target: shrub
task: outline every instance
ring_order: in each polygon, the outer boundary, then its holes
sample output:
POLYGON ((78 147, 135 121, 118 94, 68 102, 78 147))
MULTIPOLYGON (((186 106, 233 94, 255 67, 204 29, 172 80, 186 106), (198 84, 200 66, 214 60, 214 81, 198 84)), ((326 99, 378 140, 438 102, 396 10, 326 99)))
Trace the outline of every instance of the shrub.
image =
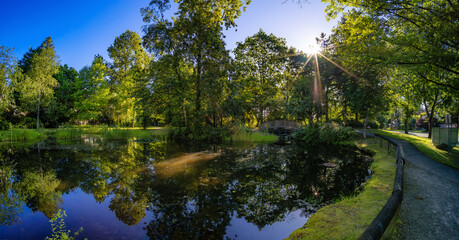
POLYGON ((307 126, 300 129, 296 131, 293 135, 293 137, 296 141, 305 143, 309 145, 320 144, 337 144, 349 140, 355 136, 355 134, 352 128, 340 126, 339 124, 333 123, 324 123, 324 124, 311 127, 307 126))
POLYGON ((2 118, 0 118, 0 130, 2 130, 3 131, 12 129, 12 124, 4 119, 2 118))
POLYGON ((368 121, 367 127, 368 126, 372 129, 379 129, 380 127, 380 125, 375 121, 368 121))
POLYGON ((126 139, 130 138, 131 135, 129 130, 121 129, 103 129, 102 134, 104 139, 108 139, 117 140, 126 139))
POLYGON ((197 128, 199 127, 189 129, 181 128, 170 128, 168 131, 168 138, 176 142, 196 141, 200 142, 219 143, 227 139, 231 136, 231 132, 228 128, 224 127, 212 127, 206 126, 208 127, 203 127, 197 128))

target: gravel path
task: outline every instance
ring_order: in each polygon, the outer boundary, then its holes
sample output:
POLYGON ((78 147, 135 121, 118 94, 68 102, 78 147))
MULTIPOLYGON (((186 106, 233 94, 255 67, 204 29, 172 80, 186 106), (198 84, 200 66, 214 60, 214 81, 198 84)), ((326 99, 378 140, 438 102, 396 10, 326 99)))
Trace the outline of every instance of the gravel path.
MULTIPOLYGON (((435 239, 459 240, 459 171, 450 167, 437 162, 424 155, 411 143, 399 139, 391 138, 394 142, 402 145, 404 150, 406 163, 404 167, 403 190, 403 200, 400 208, 399 217, 400 222, 396 224, 394 239, 413 239, 417 240, 426 239, 430 240, 435 239)), ((369 138, 374 134, 368 133, 369 138)), ((363 133, 360 130, 355 132, 363 133)))
POLYGON ((405 151, 406 161, 404 168, 404 172, 403 201, 400 210, 399 219, 402 224, 397 224, 396 229, 395 239, 454 239, 459 240, 459 171, 447 166, 434 161, 423 154, 412 144, 403 140, 393 139, 397 143, 402 144, 405 151))

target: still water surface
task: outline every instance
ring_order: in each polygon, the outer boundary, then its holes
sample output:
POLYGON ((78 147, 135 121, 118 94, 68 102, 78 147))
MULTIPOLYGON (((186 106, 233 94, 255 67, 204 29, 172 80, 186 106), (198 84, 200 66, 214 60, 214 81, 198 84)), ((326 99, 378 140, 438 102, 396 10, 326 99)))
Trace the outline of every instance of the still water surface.
POLYGON ((64 220, 68 229, 75 231, 82 226, 84 230, 80 236, 92 239, 283 239, 296 229, 302 226, 321 203, 329 202, 338 197, 351 194, 367 177, 369 163, 357 148, 348 146, 325 149, 319 147, 309 148, 297 145, 259 144, 208 145, 202 146, 182 146, 164 141, 150 142, 122 141, 103 141, 97 138, 89 138, 76 142, 43 142, 30 145, 0 145, 0 160, 0 191, 0 239, 43 239, 51 234, 50 218, 61 208, 69 216, 64 220))

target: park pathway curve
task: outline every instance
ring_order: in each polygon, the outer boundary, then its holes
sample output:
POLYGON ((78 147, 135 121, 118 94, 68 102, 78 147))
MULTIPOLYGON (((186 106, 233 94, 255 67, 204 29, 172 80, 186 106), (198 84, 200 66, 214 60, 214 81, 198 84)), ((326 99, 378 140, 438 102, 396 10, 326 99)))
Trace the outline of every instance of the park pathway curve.
POLYGON ((454 239, 459 240, 459 171, 450 167, 437 162, 426 156, 422 153, 411 143, 399 139, 391 138, 395 142, 402 145, 405 153, 405 159, 406 163, 404 167, 403 200, 400 208, 399 219, 402 222, 397 224, 394 239, 454 239))

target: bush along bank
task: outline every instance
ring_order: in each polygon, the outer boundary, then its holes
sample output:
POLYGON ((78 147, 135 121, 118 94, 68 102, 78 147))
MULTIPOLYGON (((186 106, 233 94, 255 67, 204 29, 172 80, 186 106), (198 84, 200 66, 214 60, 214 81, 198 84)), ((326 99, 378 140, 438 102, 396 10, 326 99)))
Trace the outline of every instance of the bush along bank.
POLYGON ((324 124, 312 126, 305 126, 299 129, 293 133, 293 140, 301 142, 310 145, 318 144, 331 145, 338 144, 350 140, 355 137, 355 133, 353 129, 349 127, 344 127, 338 124, 334 123, 324 123, 324 124))
POLYGON ((372 139, 360 139, 355 143, 361 148, 369 149, 374 152, 373 163, 371 167, 372 177, 363 184, 363 191, 354 197, 348 198, 334 204, 323 207, 310 217, 306 224, 301 228, 293 232, 288 239, 355 239, 359 238, 384 206, 391 195, 396 171, 395 155, 393 152, 388 155, 386 147, 381 146, 372 139))

